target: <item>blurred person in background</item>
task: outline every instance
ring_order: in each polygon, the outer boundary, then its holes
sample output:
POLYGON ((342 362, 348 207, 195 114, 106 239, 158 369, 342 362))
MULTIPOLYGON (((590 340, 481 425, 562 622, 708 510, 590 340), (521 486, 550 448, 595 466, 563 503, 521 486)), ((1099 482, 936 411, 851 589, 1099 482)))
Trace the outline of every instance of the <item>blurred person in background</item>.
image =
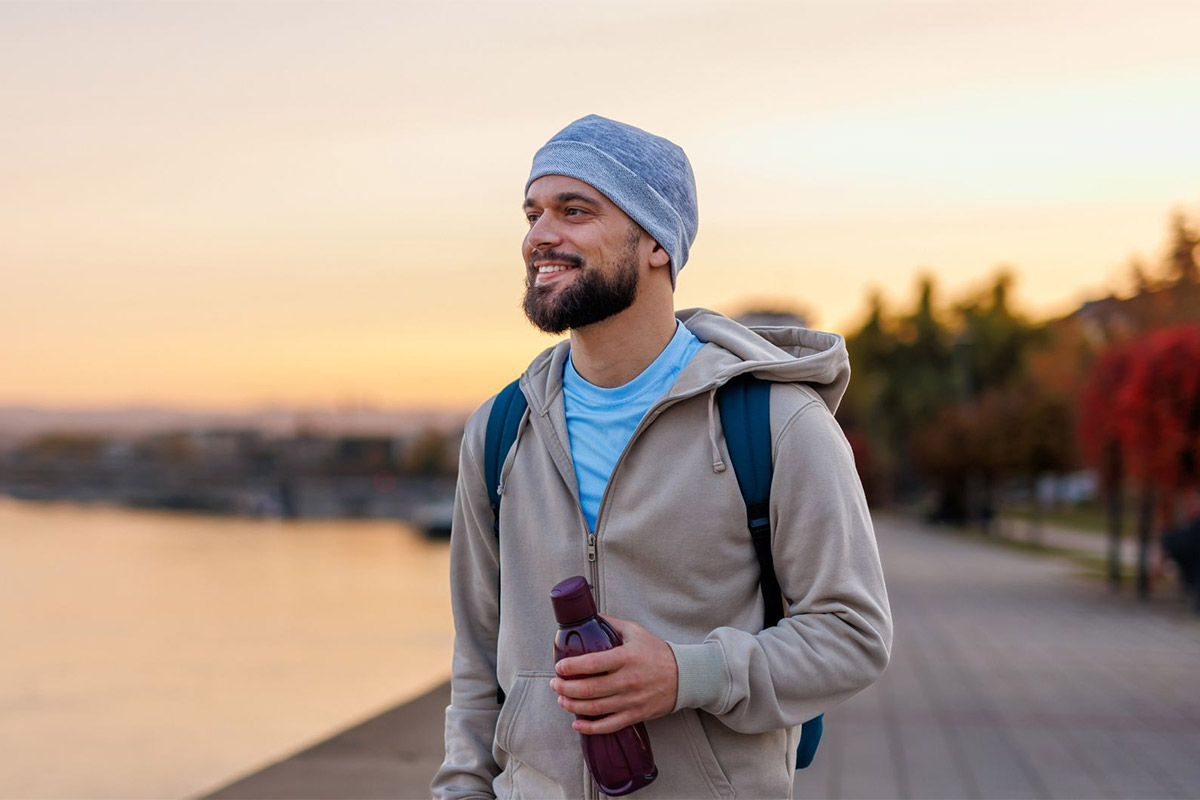
POLYGON ((850 375, 842 337, 800 328, 749 329, 709 310, 674 311, 674 287, 697 231, 696 190, 691 166, 682 148, 640 129, 593 115, 569 124, 536 153, 526 187, 525 314, 542 331, 571 335, 536 358, 518 381, 528 406, 513 447, 501 456, 499 521, 494 519, 484 472, 485 433, 493 397, 468 422, 462 449, 451 545, 451 582, 456 635, 444 762, 432 783, 435 797, 589 797, 597 794, 574 733, 603 734, 645 721, 659 778, 637 794, 646 797, 791 797, 799 726, 876 681, 890 658, 891 616, 872 525, 849 447, 833 415, 850 375), (764 628, 764 595, 743 501, 714 407, 718 387, 748 372, 770 384, 770 427, 774 473, 770 501, 770 546, 785 608, 778 624, 764 628), (554 662, 550 587, 580 573, 592 584, 598 608, 623 639, 618 648, 554 662))

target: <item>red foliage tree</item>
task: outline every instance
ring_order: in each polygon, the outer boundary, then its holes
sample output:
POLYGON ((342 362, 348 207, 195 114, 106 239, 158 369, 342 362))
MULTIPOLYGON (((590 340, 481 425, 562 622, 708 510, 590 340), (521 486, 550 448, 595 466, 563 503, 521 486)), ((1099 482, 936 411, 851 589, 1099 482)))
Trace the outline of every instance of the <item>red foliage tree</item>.
POLYGON ((1164 511, 1172 510, 1181 492, 1197 485, 1197 463, 1200 458, 1200 326, 1182 326, 1159 331, 1150 336, 1133 353, 1129 378, 1121 390, 1118 402, 1123 411, 1118 422, 1119 435, 1129 460, 1129 470, 1133 476, 1157 486, 1164 494, 1164 511))
POLYGON ((1112 345, 1101 354, 1088 373, 1080 399, 1079 438, 1085 461, 1098 469, 1101 489, 1105 497, 1108 522, 1108 581, 1115 590, 1121 581, 1120 561, 1124 497, 1125 468, 1121 443, 1121 421, 1123 412, 1118 399, 1132 371, 1134 346, 1127 344, 1112 345))
POLYGON ((1121 416, 1123 411, 1117 402, 1133 369, 1134 346, 1125 343, 1111 346, 1104 351, 1092 366, 1084 383, 1080 405, 1079 439, 1084 456, 1088 463, 1100 468, 1102 482, 1120 481, 1120 475, 1113 472, 1111 465, 1106 464, 1106 450, 1114 445, 1119 446, 1121 441, 1121 416))
MULTIPOLYGON (((1086 456, 1100 468, 1102 482, 1110 498, 1110 510, 1118 508, 1124 473, 1137 480, 1140 490, 1138 525, 1138 594, 1144 597, 1149 593, 1148 553, 1157 507, 1160 524, 1170 524, 1183 493, 1200 485, 1200 353, 1200 326, 1184 326, 1165 329, 1107 351, 1093 367, 1083 394, 1080 433, 1086 456)), ((1119 522, 1110 519, 1110 529, 1119 542, 1119 522)))

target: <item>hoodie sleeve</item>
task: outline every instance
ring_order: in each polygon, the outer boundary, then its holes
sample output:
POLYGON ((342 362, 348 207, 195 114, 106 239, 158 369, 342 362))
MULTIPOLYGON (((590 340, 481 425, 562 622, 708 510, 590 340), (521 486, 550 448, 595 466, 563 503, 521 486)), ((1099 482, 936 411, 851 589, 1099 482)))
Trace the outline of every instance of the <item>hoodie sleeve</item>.
POLYGON ((498 544, 493 530, 492 513, 481 468, 483 428, 489 406, 485 405, 469 421, 462 445, 451 538, 451 593, 455 633, 450 702, 445 719, 445 758, 431 785, 433 798, 494 798, 493 781, 501 770, 492 757, 492 747, 500 706, 497 700, 496 652, 498 621, 498 544))
POLYGON ((701 644, 672 646, 679 666, 679 690, 676 709, 694 706, 717 716, 734 731, 755 733, 797 725, 831 708, 876 681, 888 662, 892 636, 891 615, 871 520, 848 442, 826 405, 813 398, 787 418, 776 437, 771 498, 772 548, 777 576, 787 602, 787 616, 776 625, 756 634, 728 627, 713 630, 701 644))

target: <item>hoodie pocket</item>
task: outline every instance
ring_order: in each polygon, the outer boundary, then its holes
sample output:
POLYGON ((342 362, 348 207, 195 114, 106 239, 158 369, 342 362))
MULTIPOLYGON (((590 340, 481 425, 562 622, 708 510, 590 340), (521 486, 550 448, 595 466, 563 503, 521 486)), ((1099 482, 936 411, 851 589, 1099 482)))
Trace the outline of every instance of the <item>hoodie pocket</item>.
MULTIPOLYGON (((494 785, 496 796, 503 798, 579 798, 589 794, 584 784, 586 774, 578 734, 571 727, 573 716, 558 707, 555 694, 548 686, 554 672, 520 671, 508 693, 497 722, 493 754, 502 771, 494 785)), ((633 795, 650 800, 657 798, 734 798, 736 794, 715 753, 696 709, 684 709, 646 723, 651 745, 659 771, 658 779, 633 795)))
POLYGON ((573 717, 558 706, 555 693, 549 688, 549 681, 555 674, 549 671, 520 671, 508 692, 497 722, 493 754, 502 771, 495 784, 497 796, 519 798, 576 797, 582 792, 582 758, 578 745, 578 734, 570 727, 573 717), (575 747, 564 747, 564 742, 571 742, 575 747))
POLYGON ((704 780, 713 797, 720 798, 733 798, 736 794, 731 784, 720 765, 711 744, 695 709, 684 709, 681 713, 687 743, 698 766, 699 774, 704 780))
POLYGON ((713 747, 695 709, 683 709, 679 711, 646 723, 652 750, 660 773, 657 780, 633 796, 650 800, 657 798, 689 798, 693 800, 704 798, 734 798, 737 794, 717 758, 713 747))

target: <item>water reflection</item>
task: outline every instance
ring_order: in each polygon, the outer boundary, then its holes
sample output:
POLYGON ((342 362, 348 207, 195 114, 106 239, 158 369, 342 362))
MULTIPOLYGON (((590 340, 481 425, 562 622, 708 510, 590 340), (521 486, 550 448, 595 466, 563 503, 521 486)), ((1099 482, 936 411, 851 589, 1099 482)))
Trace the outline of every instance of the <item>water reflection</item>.
POLYGON ((448 550, 395 523, 378 521, 283 523, 58 505, 28 505, 0 499, 0 638, 5 644, 0 674, 0 797, 171 797, 198 793, 425 690, 448 675, 453 635, 447 587, 448 550))

